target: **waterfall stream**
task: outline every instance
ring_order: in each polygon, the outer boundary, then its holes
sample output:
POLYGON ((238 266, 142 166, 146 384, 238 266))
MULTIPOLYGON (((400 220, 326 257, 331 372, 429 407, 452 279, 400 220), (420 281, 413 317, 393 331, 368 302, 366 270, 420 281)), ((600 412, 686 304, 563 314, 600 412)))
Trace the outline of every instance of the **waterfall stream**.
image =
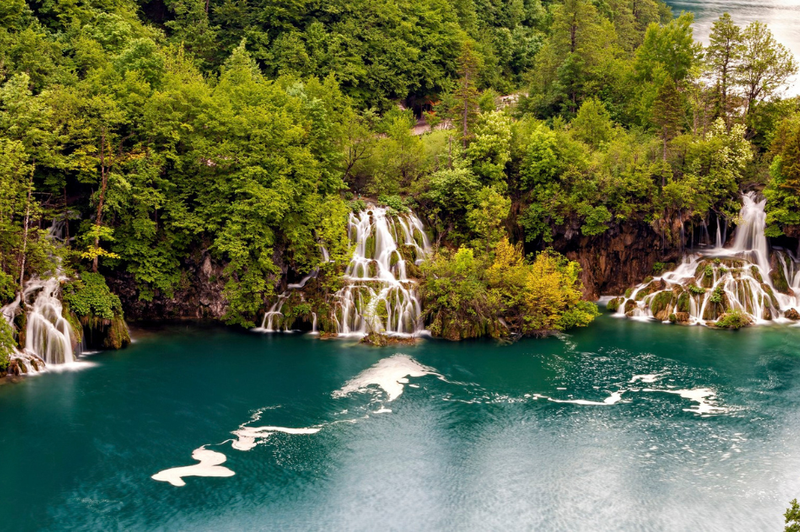
MULTIPOLYGON (((347 230, 349 239, 354 248, 353 255, 342 277, 345 285, 334 294, 334 307, 330 320, 334 325, 338 336, 363 336, 371 332, 393 335, 414 335, 422 330, 421 315, 422 311, 417 292, 417 282, 410 270, 420 264, 429 250, 430 245, 421 220, 412 213, 398 213, 383 207, 370 206, 357 214, 350 213, 347 230)), ((302 291, 308 281, 317 277, 319 270, 315 269, 298 283, 289 284, 265 314, 258 332, 288 332, 283 307, 295 291, 302 291)), ((318 316, 312 312, 312 333, 318 333, 318 316)), ((327 250, 322 248, 323 261, 330 261, 327 250)))
POLYGON ((412 335, 422 330, 421 317, 422 310, 417 291, 417 282, 409 277, 408 266, 420 264, 429 250, 429 243, 421 220, 412 213, 402 214, 389 214, 386 208, 372 207, 356 215, 350 214, 348 234, 356 248, 344 276, 347 285, 336 293, 337 307, 334 317, 339 335, 365 335, 371 332, 400 335, 412 335))
POLYGON ((785 316, 800 307, 800 268, 796 257, 786 250, 773 249, 771 260, 768 242, 764 232, 766 226, 765 199, 758 199, 754 192, 743 195, 743 203, 731 248, 724 248, 725 236, 721 235, 718 223, 715 248, 685 256, 682 263, 673 270, 647 280, 627 292, 624 297, 616 300, 618 316, 705 325, 712 323, 731 311, 738 310, 753 324, 785 320, 785 316))
POLYGON ((38 364, 31 364, 31 358, 35 357, 34 362, 42 361, 48 365, 59 365, 75 362, 76 356, 73 346, 77 346, 76 335, 68 321, 63 317, 61 301, 59 299, 61 277, 52 277, 46 280, 33 278, 27 282, 21 297, 17 297, 15 301, 3 307, 0 312, 10 325, 14 328, 14 318, 23 311, 27 312, 25 331, 25 351, 14 353, 11 358, 27 362, 26 369, 35 370, 38 364))

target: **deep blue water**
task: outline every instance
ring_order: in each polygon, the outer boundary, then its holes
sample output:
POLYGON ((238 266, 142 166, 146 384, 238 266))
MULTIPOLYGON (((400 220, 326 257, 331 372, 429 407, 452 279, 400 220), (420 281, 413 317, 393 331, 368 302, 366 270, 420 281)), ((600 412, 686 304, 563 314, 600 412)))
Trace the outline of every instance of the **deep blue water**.
POLYGON ((267 335, 190 325, 135 332, 136 343, 129 349, 86 357, 93 365, 80 371, 49 373, 0 387, 0 529, 9 530, 588 530, 781 530, 787 502, 800 494, 800 328, 776 327, 729 332, 601 318, 592 326, 564 336, 501 346, 489 341, 451 343, 428 340, 417 345, 377 349, 342 340, 322 341, 309 336, 267 335), (226 456, 225 466, 236 474, 227 478, 185 477, 183 488, 150 478, 161 470, 196 464, 191 453, 202 446, 226 456), (402 392, 393 402, 377 385, 359 391, 359 374, 398 361, 433 372, 394 385, 402 392), (320 429, 314 434, 271 433, 248 451, 231 447, 232 431, 248 425, 320 429))

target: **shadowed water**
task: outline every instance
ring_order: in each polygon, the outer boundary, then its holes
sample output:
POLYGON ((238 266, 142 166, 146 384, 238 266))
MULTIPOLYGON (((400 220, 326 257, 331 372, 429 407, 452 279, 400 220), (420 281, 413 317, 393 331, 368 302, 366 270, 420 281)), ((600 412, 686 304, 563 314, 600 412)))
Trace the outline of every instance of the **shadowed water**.
POLYGON ((661 326, 603 317, 590 327, 565 337, 523 341, 505 348, 490 342, 423 342, 418 345, 381 349, 363 347, 347 340, 323 341, 300 335, 275 336, 184 326, 133 335, 139 340, 128 350, 93 355, 95 366, 80 372, 46 373, 18 384, 0 386, 1 529, 14 530, 577 530, 778 530, 788 502, 800 492, 800 328, 766 326, 732 333, 696 327, 661 326), (204 445, 199 457, 226 469, 234 476, 184 476, 182 488, 150 478, 166 470, 198 464, 191 455, 204 445))

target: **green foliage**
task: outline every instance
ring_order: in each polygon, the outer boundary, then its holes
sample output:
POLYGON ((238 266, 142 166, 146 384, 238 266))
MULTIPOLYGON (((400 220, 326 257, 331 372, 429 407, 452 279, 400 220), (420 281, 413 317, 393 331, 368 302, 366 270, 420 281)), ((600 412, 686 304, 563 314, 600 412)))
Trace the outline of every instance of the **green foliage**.
POLYGON ((692 294, 697 295, 705 294, 706 293, 706 289, 695 284, 690 284, 687 288, 692 294))
POLYGON ((785 528, 785 532, 800 532, 800 505, 796 499, 791 501, 790 506, 784 514, 786 527, 785 528))
POLYGON ((110 291, 103 276, 96 273, 84 272, 75 280, 64 287, 63 292, 63 298, 70 310, 80 317, 90 317, 111 320, 122 316, 122 308, 120 299, 110 291))
POLYGON ((0 371, 6 369, 8 365, 10 357, 14 352, 16 348, 16 342, 13 336, 13 329, 4 318, 0 317, 0 371))
POLYGON ((541 252, 531 264, 523 259, 520 247, 513 246, 504 238, 495 247, 493 260, 487 254, 477 255, 472 248, 461 248, 454 254, 442 249, 423 265, 424 278, 421 288, 430 329, 434 334, 453 339, 483 336, 535 335, 587 325, 599 314, 596 305, 581 300, 580 269, 578 265, 551 251, 541 252))
POLYGON ((715 324, 716 327, 736 330, 745 327, 750 324, 749 318, 740 309, 734 309, 724 314, 715 324))
POLYGON ((404 199, 399 196, 395 195, 382 195, 377 199, 380 203, 392 209, 397 212, 403 213, 404 212, 409 212, 409 208, 405 203, 404 199))
POLYGON ((716 304, 723 303, 725 297, 723 285, 717 285, 712 292, 711 296, 709 298, 709 302, 716 304))

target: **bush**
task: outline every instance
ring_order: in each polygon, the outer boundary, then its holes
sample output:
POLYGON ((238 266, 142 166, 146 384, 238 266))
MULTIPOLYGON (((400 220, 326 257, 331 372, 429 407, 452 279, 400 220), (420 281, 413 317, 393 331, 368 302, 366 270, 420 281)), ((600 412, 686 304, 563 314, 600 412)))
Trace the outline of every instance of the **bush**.
POLYGON ((705 288, 700 287, 695 284, 690 284, 688 287, 689 292, 690 292, 695 295, 698 295, 705 294, 706 290, 705 288))
POLYGON ((392 209, 398 213, 404 213, 409 211, 409 209, 406 205, 404 201, 400 196, 396 195, 381 195, 378 199, 379 203, 388 207, 392 209))
POLYGON ((110 291, 103 276, 97 273, 84 272, 80 275, 80 279, 74 281, 65 287, 63 299, 68 305, 70 310, 80 317, 93 317, 108 320, 122 316, 122 308, 120 298, 110 291))
POLYGON ((735 309, 723 315, 716 323, 716 327, 737 330, 750 324, 750 319, 742 311, 735 309))
POLYGON ((367 204, 362 199, 357 199, 349 202, 350 210, 354 213, 358 213, 365 210, 367 208, 367 204))
POLYGON ((16 348, 16 343, 13 336, 13 329, 3 317, 0 317, 0 370, 5 370, 8 365, 10 357, 14 352, 16 348))
POLYGON ((531 335, 541 336, 547 333, 587 325, 599 314, 596 304, 581 299, 580 265, 552 251, 540 252, 532 263, 525 261, 520 247, 511 245, 505 237, 496 245, 493 262, 476 254, 473 249, 463 247, 454 253, 443 250, 423 265, 424 278, 421 289, 432 334, 454 339, 484 336, 531 335))

